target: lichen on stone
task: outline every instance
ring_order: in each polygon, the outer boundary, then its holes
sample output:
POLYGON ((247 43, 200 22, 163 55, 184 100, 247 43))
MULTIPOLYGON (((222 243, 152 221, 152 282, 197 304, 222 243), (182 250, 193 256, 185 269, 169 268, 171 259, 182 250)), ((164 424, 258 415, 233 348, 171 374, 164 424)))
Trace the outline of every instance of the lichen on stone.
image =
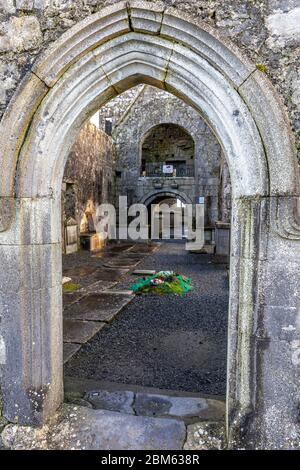
POLYGON ((63 285, 63 293, 71 293, 81 288, 81 286, 80 284, 76 284, 71 282, 68 282, 63 285))
POLYGON ((260 63, 256 64, 257 71, 258 70, 263 73, 267 73, 267 69, 265 65, 260 63))

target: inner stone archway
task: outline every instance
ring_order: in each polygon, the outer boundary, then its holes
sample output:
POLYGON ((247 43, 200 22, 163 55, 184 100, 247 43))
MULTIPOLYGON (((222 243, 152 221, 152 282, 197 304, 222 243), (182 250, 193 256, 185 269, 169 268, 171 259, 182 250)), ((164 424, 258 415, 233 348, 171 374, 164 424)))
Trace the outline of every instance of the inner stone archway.
POLYGON ((10 421, 26 424, 44 422, 62 402, 61 275, 60 187, 67 156, 76 135, 86 118, 119 93, 139 83, 147 83, 170 91, 191 105, 202 114, 220 141, 230 169, 233 197, 229 330, 227 408, 228 430, 230 445, 268 448, 297 447, 298 431, 297 411, 299 402, 297 383, 299 367, 294 355, 299 339, 299 280, 297 273, 299 258, 299 183, 293 141, 282 104, 267 79, 232 46, 195 20, 180 17, 176 10, 132 1, 118 3, 83 21, 63 35, 37 62, 21 84, 10 104, 1 123, 1 143, 3 150, 3 168, 1 176, 1 257, 9 268, 1 273, 1 287, 6 299, 2 304, 2 388, 4 396, 4 414, 10 421))
POLYGON ((171 176, 194 177, 195 173, 194 168, 195 144, 190 134, 185 129, 175 124, 167 123, 165 124, 160 124, 150 129, 143 139, 141 145, 141 175, 148 176, 171 176))

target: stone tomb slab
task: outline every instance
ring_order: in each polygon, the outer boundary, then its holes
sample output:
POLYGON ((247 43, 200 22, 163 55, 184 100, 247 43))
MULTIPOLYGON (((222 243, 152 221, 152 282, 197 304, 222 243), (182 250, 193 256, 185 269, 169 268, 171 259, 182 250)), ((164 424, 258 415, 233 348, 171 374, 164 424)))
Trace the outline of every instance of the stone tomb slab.
POLYGON ((91 391, 86 394, 84 398, 86 400, 93 405, 93 409, 103 409, 112 411, 116 411, 128 414, 134 414, 133 406, 134 398, 134 393, 131 391, 112 391, 100 390, 98 391, 91 391))
POLYGON ((63 325, 63 338, 64 342, 71 343, 75 343, 84 344, 90 339, 100 330, 105 326, 105 323, 89 321, 72 320, 68 318, 64 318, 63 325))
POLYGON ((156 271, 154 270, 141 270, 137 269, 132 272, 133 275, 146 276, 151 276, 156 274, 156 271))
POLYGON ((80 289, 80 292, 83 292, 84 294, 95 293, 101 292, 112 288, 116 286, 118 284, 117 281, 105 281, 101 280, 99 281, 98 281, 80 289))
POLYGON ((217 422, 208 422, 210 423, 202 422, 198 423, 195 423, 187 427, 186 441, 184 446, 184 450, 192 451, 211 450, 222 450, 226 447, 225 438, 226 434, 224 424, 217 422))
POLYGON ((68 268, 63 271, 64 276, 70 277, 73 282, 74 280, 75 279, 80 279, 87 276, 91 275, 97 268, 96 266, 84 265, 80 265, 82 266, 77 266, 68 268))
POLYGON ((109 252, 110 251, 114 253, 116 252, 117 253, 126 251, 133 247, 133 244, 119 244, 121 245, 116 245, 109 248, 109 252))
POLYGON ((130 253, 150 253, 154 251, 157 247, 156 245, 138 244, 136 245, 130 249, 130 253))
POLYGON ((63 346, 63 362, 65 363, 79 350, 81 346, 80 344, 72 343, 64 343, 63 346))
POLYGON ((65 307, 71 305, 76 302, 80 299, 86 294, 80 289, 80 291, 76 291, 71 293, 63 293, 63 306, 65 307))
POLYGON ((66 309, 64 313, 64 318, 75 320, 79 320, 108 322, 112 320, 122 308, 128 304, 135 296, 125 293, 101 292, 99 293, 93 293, 86 296, 80 301, 66 309))

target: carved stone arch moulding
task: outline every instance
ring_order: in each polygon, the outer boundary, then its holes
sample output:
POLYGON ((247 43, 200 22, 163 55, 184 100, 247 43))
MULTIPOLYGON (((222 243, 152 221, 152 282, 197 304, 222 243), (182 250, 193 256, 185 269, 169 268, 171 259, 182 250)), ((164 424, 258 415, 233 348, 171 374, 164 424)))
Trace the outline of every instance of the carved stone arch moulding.
POLYGON ((0 125, 1 154, 0 199, 0 256, 7 268, 0 276, 1 302, 1 338, 5 353, 1 359, 4 414, 9 420, 25 424, 40 423, 50 417, 63 400, 62 357, 60 191, 65 162, 76 135, 86 119, 109 100, 138 83, 150 84, 171 92, 195 108, 211 127, 220 142, 229 166, 233 191, 233 207, 228 344, 227 428, 230 445, 254 448, 292 448, 298 445, 298 384, 299 364, 293 363, 295 344, 300 338, 299 306, 300 288, 297 272, 300 260, 299 237, 299 178, 293 137, 282 102, 266 77, 241 55, 239 50, 206 25, 175 9, 156 3, 131 1, 117 3, 82 21, 68 31, 41 56, 23 80, 8 107, 0 125))

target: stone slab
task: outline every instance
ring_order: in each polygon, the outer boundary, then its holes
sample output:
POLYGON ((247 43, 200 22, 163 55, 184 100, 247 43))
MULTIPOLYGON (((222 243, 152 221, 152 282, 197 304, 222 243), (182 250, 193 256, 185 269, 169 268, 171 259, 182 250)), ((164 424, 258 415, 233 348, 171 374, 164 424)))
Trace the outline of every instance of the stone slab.
POLYGON ((89 294, 75 304, 66 309, 64 313, 64 318, 80 320, 104 321, 108 322, 112 320, 122 308, 130 302, 135 296, 119 293, 109 292, 89 294))
POLYGON ((119 253, 110 252, 106 252, 100 251, 92 255, 92 258, 106 259, 110 259, 119 256, 119 253))
POLYGON ((163 395, 143 393, 137 393, 135 401, 135 411, 137 415, 150 416, 166 416, 182 418, 188 418, 197 417, 198 419, 207 420, 207 419, 216 420, 223 419, 225 415, 225 404, 221 401, 199 397, 179 397, 163 395))
POLYGON ((80 291, 76 291, 71 293, 63 293, 63 306, 65 307, 71 305, 76 302, 85 295, 83 291, 81 289, 80 291))
POLYGON ((117 412, 90 409, 86 407, 67 405, 63 405, 50 424, 45 425, 41 428, 31 428, 27 426, 7 425, 1 435, 4 446, 13 450, 53 449, 70 450, 172 450, 181 450, 184 444, 186 429, 182 422, 174 420, 134 416, 117 412))
POLYGON ((134 259, 127 257, 129 258, 125 258, 117 257, 113 259, 108 261, 104 261, 103 266, 107 267, 130 268, 131 268, 137 265, 141 260, 134 259))
POLYGON ((139 244, 141 245, 136 245, 132 248, 130 250, 131 253, 150 253, 154 251, 157 247, 158 246, 150 245, 139 244))
POLYGON ((117 281, 107 281, 99 280, 101 281, 97 281, 87 286, 83 287, 80 291, 81 293, 81 291, 88 294, 89 293, 101 292, 105 290, 111 289, 113 287, 117 285, 117 281))
POLYGON ((132 272, 133 275, 150 276, 157 274, 155 270, 141 270, 137 269, 132 272))
POLYGON ((134 292, 131 290, 121 290, 115 289, 111 291, 107 291, 108 293, 112 292, 116 294, 120 294, 124 295, 124 294, 126 295, 135 296, 134 292))
POLYGON ((86 342, 90 339, 100 330, 105 326, 105 323, 88 321, 82 321, 76 320, 64 319, 63 326, 63 338, 64 342, 71 343, 78 343, 82 344, 86 342))
POLYGON ((109 248, 109 251, 115 253, 123 252, 128 250, 134 246, 135 245, 129 244, 122 244, 114 246, 113 246, 109 248))
POLYGON ((184 450, 221 450, 225 448, 225 428, 224 424, 218 423, 195 423, 188 426, 187 429, 187 437, 186 442, 184 446, 184 450))
POLYGON ((64 343, 63 346, 63 362, 65 363, 69 360, 70 360, 73 355, 79 350, 81 346, 79 344, 73 343, 64 343))
POLYGON ((68 268, 63 271, 64 276, 69 277, 74 281, 74 279, 80 279, 86 276, 90 275, 96 271, 97 267, 88 265, 83 265, 79 266, 68 268))
POLYGON ((128 269, 115 268, 98 268, 87 280, 90 284, 101 280, 106 281, 117 281, 123 277, 128 271, 128 269))
POLYGON ((128 414, 135 414, 132 406, 134 401, 134 393, 130 391, 114 391, 98 390, 96 391, 91 391, 86 394, 84 398, 86 400, 93 405, 93 408, 107 410, 112 411, 116 411, 128 414))

